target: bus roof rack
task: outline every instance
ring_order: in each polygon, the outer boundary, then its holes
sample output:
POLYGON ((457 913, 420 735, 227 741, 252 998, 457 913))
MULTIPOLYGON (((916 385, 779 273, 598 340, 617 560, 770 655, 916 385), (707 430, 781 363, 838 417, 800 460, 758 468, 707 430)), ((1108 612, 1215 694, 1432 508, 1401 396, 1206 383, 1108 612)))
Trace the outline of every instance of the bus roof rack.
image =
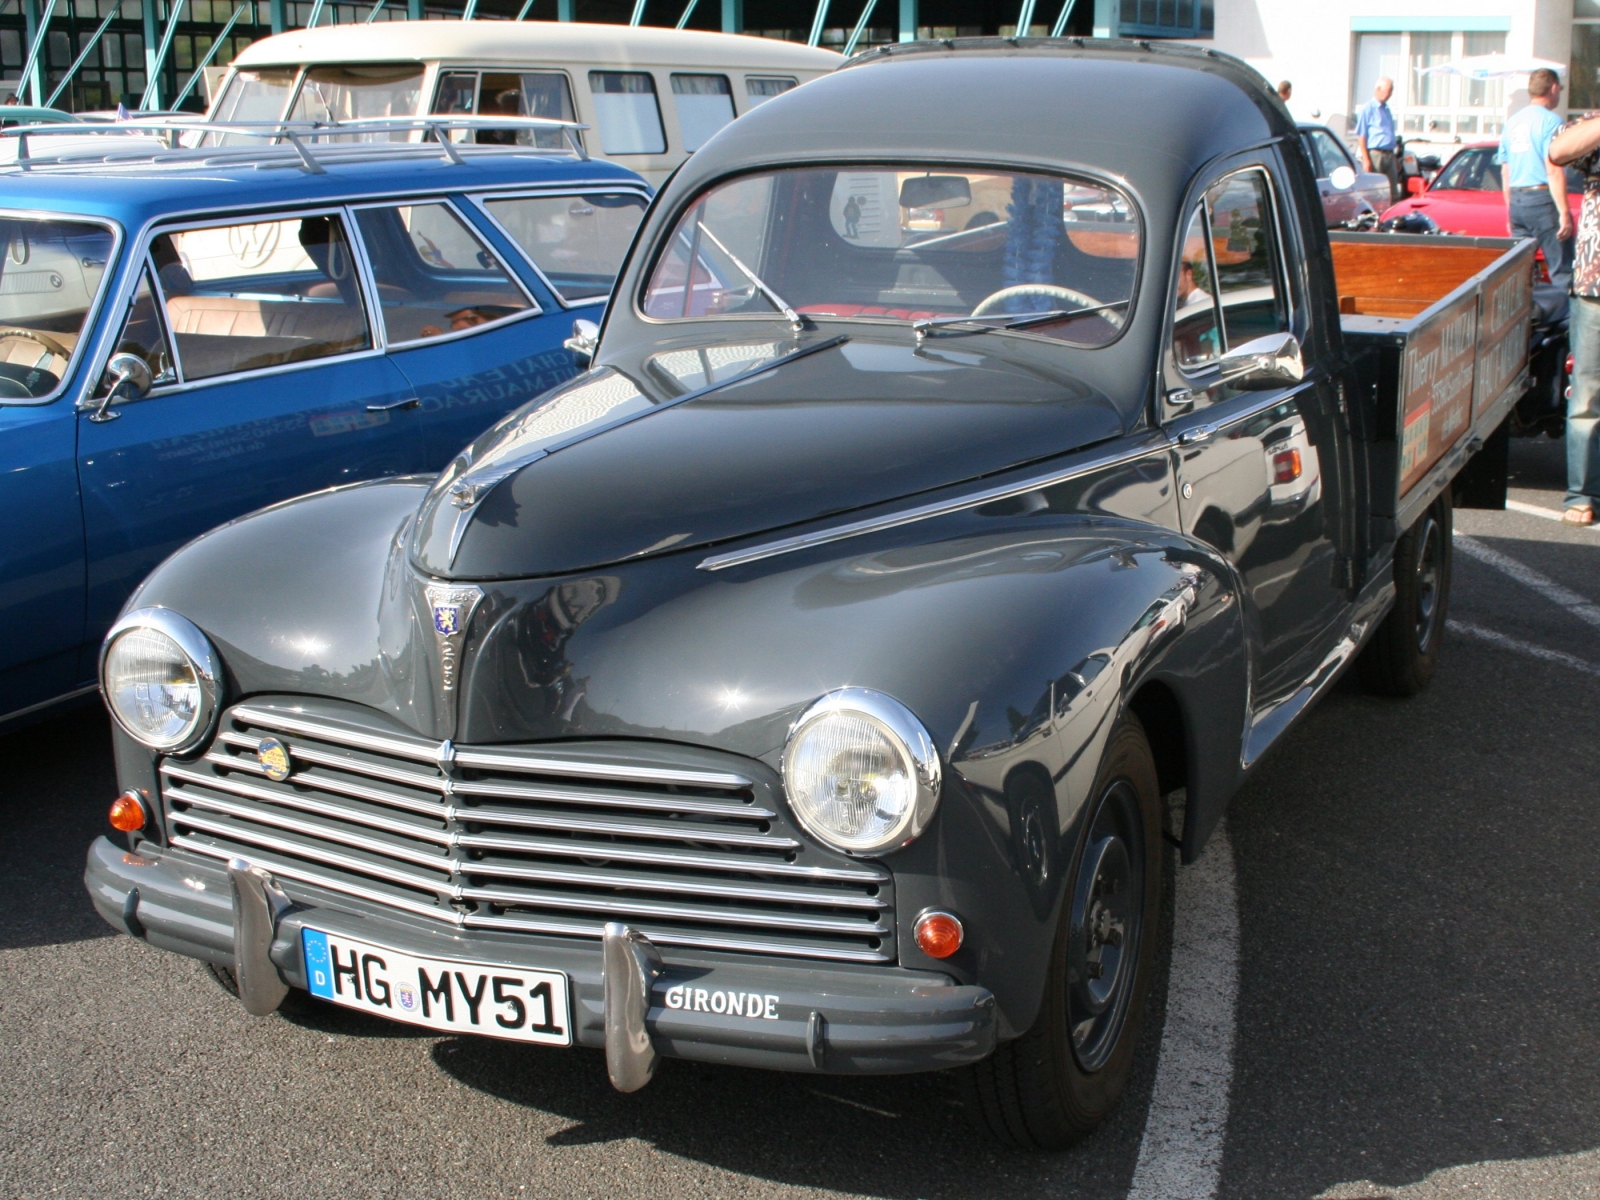
POLYGON ((314 121, 210 121, 202 119, 132 116, 129 120, 22 125, 0 130, 0 145, 7 138, 16 140, 16 160, 2 164, 25 170, 43 167, 120 166, 294 166, 310 174, 324 174, 327 163, 371 161, 376 157, 442 157, 458 165, 465 161, 462 153, 518 151, 589 158, 579 134, 587 125, 550 118, 501 115, 442 115, 314 121), (568 148, 457 145, 448 135, 455 131, 562 131, 568 148), (72 137, 74 148, 49 155, 34 155, 28 139, 43 136, 72 137), (80 140, 95 137, 137 139, 138 145, 122 151, 87 149, 80 140), (432 141, 393 140, 420 131, 432 141))

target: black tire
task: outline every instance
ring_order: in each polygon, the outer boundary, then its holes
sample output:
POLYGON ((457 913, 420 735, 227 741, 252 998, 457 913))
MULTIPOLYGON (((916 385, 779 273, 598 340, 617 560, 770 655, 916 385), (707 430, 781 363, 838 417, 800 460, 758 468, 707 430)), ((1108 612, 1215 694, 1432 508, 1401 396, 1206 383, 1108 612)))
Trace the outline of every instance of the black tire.
POLYGON ((1357 667, 1363 687, 1377 695, 1408 698, 1422 692, 1431 682, 1444 639, 1453 561, 1453 507, 1447 490, 1397 542, 1394 554, 1395 604, 1359 657, 1357 667))
POLYGON ((1158 777, 1148 742, 1136 716, 1125 714, 1111 735, 1092 796, 1077 831, 1040 1013, 1032 1029, 969 1070, 969 1091, 988 1131, 1003 1143, 1021 1150, 1060 1151, 1090 1135, 1121 1098, 1130 1074, 1155 967, 1164 854, 1158 777), (1105 935, 1121 921, 1122 940, 1113 942, 1105 935), (1110 983, 1105 983, 1104 966, 1111 954, 1110 983), (1119 877, 1115 861, 1119 852, 1126 858, 1119 877), (1086 964, 1102 971, 1091 979, 1086 964), (1121 891, 1125 896, 1119 909, 1114 898, 1121 891))
MULTIPOLYGON (((292 1015, 304 1014, 314 1011, 318 1003, 310 994, 300 989, 291 987, 277 1011, 292 1015)), ((223 990, 233 997, 238 998, 238 984, 233 969, 219 966, 208 962, 205 966, 207 971, 223 990)))

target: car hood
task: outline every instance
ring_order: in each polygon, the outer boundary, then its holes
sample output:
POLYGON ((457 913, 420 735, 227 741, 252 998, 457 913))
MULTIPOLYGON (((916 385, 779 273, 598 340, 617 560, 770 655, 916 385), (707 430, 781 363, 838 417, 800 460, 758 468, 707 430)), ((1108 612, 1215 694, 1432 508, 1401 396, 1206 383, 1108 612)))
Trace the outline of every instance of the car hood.
POLYGON ((597 368, 510 415, 462 453, 431 487, 415 526, 411 555, 418 568, 437 579, 500 579, 555 575, 729 541, 895 500, 1072 451, 1123 433, 1123 419, 1111 400, 1072 374, 1071 362, 1085 352, 1038 338, 940 331, 921 344, 903 327, 872 335, 829 336, 813 332, 796 341, 669 343, 635 363, 597 368))

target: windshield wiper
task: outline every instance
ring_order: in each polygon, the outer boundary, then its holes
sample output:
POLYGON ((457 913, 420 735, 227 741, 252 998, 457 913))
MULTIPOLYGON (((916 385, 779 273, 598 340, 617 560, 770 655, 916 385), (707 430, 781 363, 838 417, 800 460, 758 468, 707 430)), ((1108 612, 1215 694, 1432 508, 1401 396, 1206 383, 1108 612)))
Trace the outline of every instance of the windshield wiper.
POLYGON ((912 327, 919 343, 937 329, 957 326, 970 326, 965 332, 977 333, 1009 330, 1126 307, 1131 301, 1125 300, 1067 310, 1052 310, 1007 316, 994 315, 930 318, 913 322, 912 327))
POLYGON ((798 334, 805 329, 805 320, 750 268, 728 249, 705 225, 702 221, 696 221, 697 227, 749 280, 782 314, 789 322, 793 331, 798 334))

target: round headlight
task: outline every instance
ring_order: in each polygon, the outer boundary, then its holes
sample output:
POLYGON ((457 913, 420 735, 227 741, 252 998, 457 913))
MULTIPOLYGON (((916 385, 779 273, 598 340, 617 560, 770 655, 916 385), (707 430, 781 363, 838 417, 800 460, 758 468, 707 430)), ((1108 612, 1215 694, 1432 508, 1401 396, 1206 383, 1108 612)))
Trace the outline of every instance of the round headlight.
POLYGON ((216 714, 219 676, 216 654, 205 637, 192 623, 168 609, 150 608, 128 613, 113 626, 103 645, 101 659, 101 689, 113 717, 130 736, 152 749, 177 753, 194 747, 208 734, 216 714))
POLYGON ((784 753, 784 785, 794 816, 809 833, 828 846, 852 854, 873 854, 892 850, 910 842, 924 830, 938 803, 941 775, 938 755, 930 736, 909 709, 884 694, 860 688, 848 688, 829 693, 810 707, 793 728, 784 753))

